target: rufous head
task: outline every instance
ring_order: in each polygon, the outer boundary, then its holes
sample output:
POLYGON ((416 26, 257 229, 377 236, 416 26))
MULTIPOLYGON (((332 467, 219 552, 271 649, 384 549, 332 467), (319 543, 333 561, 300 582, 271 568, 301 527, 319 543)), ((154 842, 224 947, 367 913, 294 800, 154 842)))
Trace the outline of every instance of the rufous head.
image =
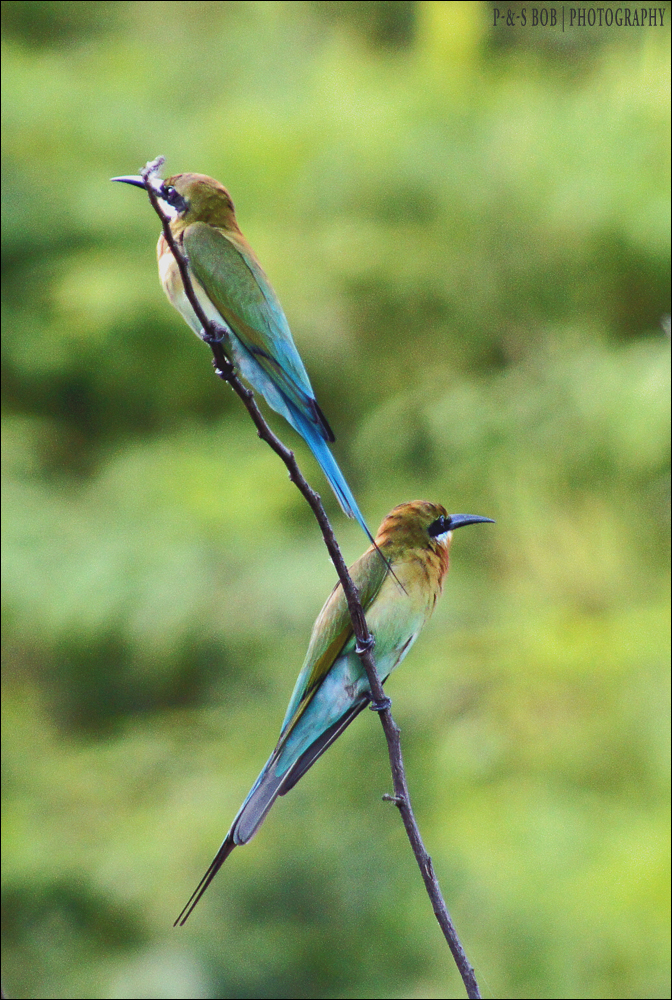
POLYGON ((220 182, 206 175, 194 173, 180 173, 163 180, 154 176, 146 183, 144 178, 138 175, 120 176, 112 179, 143 188, 149 183, 167 215, 171 218, 171 226, 174 231, 178 231, 195 222, 203 222, 219 228, 239 231, 236 220, 234 206, 228 191, 220 182))
POLYGON ((383 520, 376 536, 376 545, 391 559, 395 554, 407 549, 449 548, 453 531, 461 527, 478 523, 494 523, 491 519, 477 515, 455 514, 449 515, 442 505, 422 500, 417 500, 398 505, 383 520))

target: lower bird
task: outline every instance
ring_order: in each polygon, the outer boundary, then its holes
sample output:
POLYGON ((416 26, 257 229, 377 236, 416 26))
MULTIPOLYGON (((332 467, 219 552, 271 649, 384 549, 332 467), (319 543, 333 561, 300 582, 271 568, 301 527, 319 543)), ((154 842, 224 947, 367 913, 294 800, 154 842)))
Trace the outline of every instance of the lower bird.
MULTIPOLYGON (((144 188, 150 184, 168 217, 174 238, 186 257, 191 283, 205 316, 217 326, 224 351, 250 385, 263 396, 270 407, 282 415, 305 440, 320 466, 346 515, 355 518, 371 541, 371 535, 350 488, 327 445, 335 440, 333 432, 318 403, 280 303, 264 271, 238 225, 230 194, 219 181, 202 174, 181 173, 164 180, 152 176, 120 176, 111 179, 144 188)), ((159 276, 168 299, 200 338, 208 339, 186 295, 180 271, 162 232, 157 245, 159 276)))
MULTIPOLYGON (((251 840, 278 796, 287 793, 372 699, 368 680, 360 659, 343 589, 339 581, 325 603, 314 624, 306 656, 283 721, 279 741, 241 807, 215 858, 174 924, 183 925, 233 848, 251 840)), ((435 608, 448 568, 452 532, 461 527, 493 520, 475 515, 448 514, 442 506, 426 501, 413 501, 396 506, 383 520, 374 542, 349 569, 375 642, 375 660, 379 676, 383 682, 406 655, 435 608), (376 546, 386 559, 379 559, 376 546)))

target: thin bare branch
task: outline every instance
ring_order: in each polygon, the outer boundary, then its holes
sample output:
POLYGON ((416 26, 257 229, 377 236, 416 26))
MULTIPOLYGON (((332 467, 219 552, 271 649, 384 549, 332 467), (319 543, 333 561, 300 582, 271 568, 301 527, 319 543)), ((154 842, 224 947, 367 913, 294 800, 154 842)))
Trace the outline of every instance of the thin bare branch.
POLYGON ((184 251, 173 236, 168 219, 163 212, 152 184, 165 159, 159 156, 141 171, 150 201, 161 221, 164 235, 179 268, 187 297, 202 327, 213 354, 213 363, 218 376, 229 383, 248 411, 260 438, 268 444, 284 462, 290 478, 307 501, 320 527, 324 541, 344 591, 357 644, 356 649, 367 675, 372 695, 372 706, 379 714, 387 742, 395 796, 383 796, 398 808, 437 920, 449 946, 465 986, 468 998, 481 998, 473 968, 467 958, 449 914, 434 871, 431 859, 425 848, 412 810, 400 746, 400 731, 393 718, 390 709, 391 703, 385 694, 375 666, 373 654, 374 638, 369 632, 357 589, 353 583, 320 498, 301 473, 293 452, 286 447, 271 430, 258 408, 253 393, 244 386, 224 352, 222 341, 223 331, 205 315, 194 292, 184 251))

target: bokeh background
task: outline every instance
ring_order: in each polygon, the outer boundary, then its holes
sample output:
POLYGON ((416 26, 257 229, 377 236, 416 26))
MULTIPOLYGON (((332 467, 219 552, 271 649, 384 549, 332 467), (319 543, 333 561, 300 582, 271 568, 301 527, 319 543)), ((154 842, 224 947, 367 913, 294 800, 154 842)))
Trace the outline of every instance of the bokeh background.
MULTIPOLYGON (((4 122, 4 976, 10 997, 446 998, 464 996, 393 807, 380 801, 391 785, 380 722, 366 712, 270 816, 254 843, 234 854, 183 931, 171 928, 275 741, 315 616, 335 579, 317 528, 277 458, 259 442, 236 397, 211 373, 210 354, 170 308, 158 284, 153 251, 159 224, 142 192, 108 182, 162 152, 168 172, 209 172, 231 188, 241 225, 276 287, 320 401, 338 435, 335 452, 373 529, 394 504, 419 497, 496 518, 498 524, 457 534, 445 597, 417 646, 390 684, 417 814, 451 911, 487 997, 668 997, 668 342, 660 318, 669 311, 669 3, 662 28, 496 27, 487 3, 171 2, 3 2, 4 122)), ((365 548, 360 529, 343 517, 304 444, 274 415, 272 421, 322 495, 350 562, 365 548)))

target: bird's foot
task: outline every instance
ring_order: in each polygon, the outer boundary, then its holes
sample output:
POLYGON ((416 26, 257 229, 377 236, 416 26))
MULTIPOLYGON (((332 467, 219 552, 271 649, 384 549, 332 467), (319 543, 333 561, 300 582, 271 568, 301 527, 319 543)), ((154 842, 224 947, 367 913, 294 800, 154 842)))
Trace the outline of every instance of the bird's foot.
POLYGON ((385 697, 380 701, 372 701, 369 707, 372 711, 378 712, 382 712, 388 710, 391 706, 392 703, 390 698, 385 697))
POLYGON ((210 330, 201 329, 200 338, 209 345, 221 343, 225 338, 227 334, 227 330, 215 323, 210 322, 210 330))
POLYGON ((357 640, 355 650, 358 655, 361 655, 365 652, 373 650, 375 643, 375 638, 373 635, 369 634, 367 638, 363 640, 357 640))
POLYGON ((227 380, 236 374, 235 366, 227 360, 229 359, 219 359, 215 357, 212 360, 212 364, 216 375, 223 380, 227 380))

